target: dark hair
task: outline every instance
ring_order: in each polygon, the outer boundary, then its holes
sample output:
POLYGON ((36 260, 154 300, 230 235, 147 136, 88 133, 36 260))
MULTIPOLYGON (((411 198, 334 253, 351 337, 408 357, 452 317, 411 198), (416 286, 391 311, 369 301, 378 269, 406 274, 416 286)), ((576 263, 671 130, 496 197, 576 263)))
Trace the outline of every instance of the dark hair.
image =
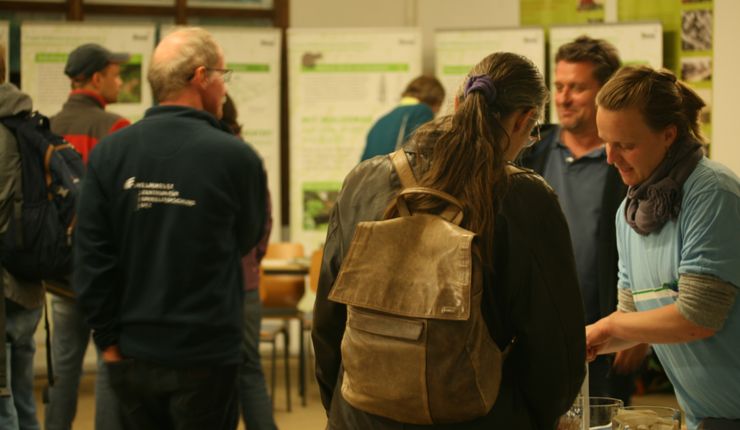
POLYGON ((235 104, 229 94, 227 93, 223 104, 221 121, 228 126, 233 134, 239 136, 241 135, 242 125, 238 123, 237 119, 238 115, 235 104))
POLYGON ((596 80, 603 86, 609 79, 619 68, 621 63, 617 49, 610 43, 601 39, 596 39, 583 35, 571 42, 561 46, 556 53, 555 60, 556 63, 561 61, 572 62, 589 62, 593 64, 594 68, 593 73, 596 80))
POLYGON ((426 105, 433 106, 441 105, 445 96, 445 91, 439 80, 431 76, 422 75, 416 78, 409 83, 402 94, 402 97, 414 97, 426 105))
POLYGON ((647 125, 654 131, 660 131, 671 125, 677 126, 677 138, 692 137, 704 143, 699 124, 699 114, 705 103, 696 92, 680 81, 676 77, 671 71, 664 69, 656 70, 646 66, 629 66, 621 69, 598 93, 596 101, 599 108, 615 111, 631 108, 637 108, 641 113, 647 125))
MULTIPOLYGON (((420 183, 444 191, 457 197, 464 206, 464 226, 482 236, 480 249, 484 262, 488 262, 493 253, 493 243, 494 219, 508 183, 505 169, 506 163, 505 156, 510 144, 510 137, 502 124, 502 120, 519 109, 534 109, 539 112, 549 96, 541 73, 529 59, 512 53, 495 53, 485 58, 472 68, 457 93, 458 106, 453 115, 440 118, 418 129, 413 139, 419 142, 434 142, 428 155, 428 168, 420 179, 420 183), (495 88, 493 97, 482 92, 475 91, 465 95, 464 89, 472 76, 484 75, 491 80, 495 88)), ((439 201, 429 195, 410 199, 413 207, 426 211, 437 211, 441 209, 439 201)))

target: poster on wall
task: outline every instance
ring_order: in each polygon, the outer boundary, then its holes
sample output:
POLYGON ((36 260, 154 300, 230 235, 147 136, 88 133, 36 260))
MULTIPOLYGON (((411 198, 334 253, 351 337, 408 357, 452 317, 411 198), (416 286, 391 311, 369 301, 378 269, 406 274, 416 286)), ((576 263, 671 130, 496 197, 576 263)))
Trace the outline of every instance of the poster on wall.
POLYGON ((9 58, 9 21, 0 21, 0 46, 2 47, 1 52, 2 50, 4 56, 3 60, 5 65, 5 71, 4 82, 9 82, 9 71, 10 67, 9 58))
POLYGON ((350 170, 358 164, 364 147, 366 134, 374 122, 398 103, 408 81, 421 74, 422 53, 421 32, 417 29, 385 29, 289 29, 288 34, 288 49, 291 123, 290 128, 291 177, 290 192, 290 241, 303 243, 308 253, 324 241, 330 213, 344 178, 350 170))
MULTIPOLYGON (((280 68, 281 30, 272 28, 262 29, 248 29, 233 27, 207 27, 224 51, 226 68, 233 70, 227 89, 236 106, 243 139, 251 144, 262 158, 267 175, 271 199, 273 220, 279 220, 281 212, 280 131, 280 68)), ((277 227, 270 236, 272 240, 279 241, 281 236, 277 227)), ((275 222, 276 226, 281 223, 275 222)))
POLYGON ((707 106, 702 112, 700 118, 703 134, 711 142, 712 90, 714 22, 714 3, 710 0, 653 0, 649 2, 634 0, 620 0, 618 11, 620 20, 633 20, 658 19, 663 25, 665 44, 664 52, 665 60, 665 67, 670 69, 700 95, 707 106))
POLYGON ((587 35, 593 38, 606 40, 615 46, 619 53, 623 65, 647 65, 657 68, 663 67, 663 50, 662 27, 659 22, 642 22, 638 23, 602 24, 595 25, 553 26, 550 30, 550 87, 553 92, 551 99, 550 120, 554 123, 558 122, 557 113, 555 106, 554 86, 555 74, 555 56, 559 47, 583 35, 587 35))
POLYGON ((435 32, 435 51, 436 57, 435 74, 445 89, 446 96, 442 113, 451 112, 454 102, 454 96, 463 79, 474 65, 487 56, 495 52, 503 51, 517 53, 530 59, 544 75, 545 71, 545 45, 544 30, 540 28, 513 28, 511 29, 464 30, 444 30, 435 32))
POLYGON ((605 21, 607 3, 611 0, 520 0, 520 22, 522 26, 533 25, 539 25, 548 27, 554 24, 575 24, 600 23, 605 21))
POLYGON ((21 78, 23 89, 34 101, 34 108, 48 116, 52 116, 60 110, 70 91, 70 80, 63 72, 69 52, 78 46, 87 43, 97 43, 114 52, 125 52, 131 55, 130 61, 121 65, 121 78, 123 83, 118 98, 118 102, 106 108, 127 118, 133 122, 141 118, 145 110, 152 105, 151 92, 146 76, 146 72, 154 45, 154 25, 135 25, 67 23, 45 23, 23 22, 21 29, 21 78))

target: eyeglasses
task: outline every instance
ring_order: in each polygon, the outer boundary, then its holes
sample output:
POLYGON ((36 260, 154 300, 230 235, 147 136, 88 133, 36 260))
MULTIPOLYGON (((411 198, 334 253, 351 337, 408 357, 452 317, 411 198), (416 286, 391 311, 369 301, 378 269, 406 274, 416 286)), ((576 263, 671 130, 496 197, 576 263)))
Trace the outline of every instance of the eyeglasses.
POLYGON ((541 124, 539 120, 536 120, 534 126, 531 131, 528 142, 528 146, 529 146, 533 145, 541 140, 541 124))
POLYGON ((229 82, 233 73, 233 69, 224 69, 210 68, 206 68, 207 71, 212 72, 217 72, 221 74, 222 81, 225 83, 229 82))
MULTIPOLYGON (((225 69, 211 68, 205 67, 206 72, 217 72, 221 74, 221 78, 224 83, 228 83, 230 80, 233 73, 233 69, 225 69)), ((196 71, 195 70, 188 76, 187 81, 192 80, 195 76, 196 71)))

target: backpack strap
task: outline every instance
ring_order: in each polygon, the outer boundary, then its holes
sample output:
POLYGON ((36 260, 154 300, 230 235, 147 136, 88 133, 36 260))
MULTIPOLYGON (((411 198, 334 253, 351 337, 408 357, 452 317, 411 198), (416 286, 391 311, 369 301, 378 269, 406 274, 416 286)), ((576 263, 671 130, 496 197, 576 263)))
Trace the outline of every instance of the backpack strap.
POLYGON ((397 199, 397 203, 400 215, 407 216, 410 214, 405 201, 401 195, 414 193, 417 194, 430 194, 448 202, 448 207, 439 215, 442 217, 458 225, 462 222, 463 214, 462 206, 458 199, 445 192, 427 187, 419 187, 405 152, 403 149, 399 149, 389 155, 392 162, 393 166, 397 173, 402 186, 402 190, 397 199), (408 193, 404 192, 409 189, 414 189, 408 193))
POLYGON ((417 182, 406 155, 404 149, 398 149, 389 155, 394 168, 398 175, 403 189, 417 186, 417 182))

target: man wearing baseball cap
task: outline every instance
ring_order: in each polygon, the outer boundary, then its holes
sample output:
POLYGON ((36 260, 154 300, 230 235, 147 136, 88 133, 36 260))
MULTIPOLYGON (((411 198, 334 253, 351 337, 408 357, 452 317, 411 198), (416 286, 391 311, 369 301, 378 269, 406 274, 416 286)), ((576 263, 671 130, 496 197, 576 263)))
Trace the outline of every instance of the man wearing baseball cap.
POLYGON ((129 124, 128 120, 118 115, 104 111, 106 105, 117 101, 122 82, 120 78, 120 65, 128 61, 130 57, 127 53, 114 53, 102 46, 94 43, 88 43, 75 48, 69 55, 64 71, 71 81, 72 90, 67 101, 60 112, 51 118, 52 131, 63 136, 74 145, 86 161, 89 153, 101 138, 129 124))
MULTIPOLYGON (((102 46, 94 43, 88 43, 75 48, 69 55, 64 71, 71 81, 72 90, 61 111, 50 119, 52 131, 65 137, 81 154, 85 163, 90 152, 99 140, 111 133, 130 124, 127 119, 105 110, 107 104, 116 103, 122 82, 120 78, 120 64, 129 60, 130 56, 124 53, 114 53, 102 46)), ((49 390, 49 400, 45 415, 45 430, 57 430, 70 429, 75 416, 83 360, 90 337, 90 329, 77 309, 75 301, 63 295, 53 295, 52 300, 52 315, 55 331, 52 339, 53 365, 56 383, 49 390)), ((99 363, 95 391, 96 408, 95 429, 117 430, 121 428, 117 401, 109 386, 107 369, 99 363)), ((59 289, 70 291, 72 287, 55 282, 47 283, 48 290, 53 293, 59 289)))

